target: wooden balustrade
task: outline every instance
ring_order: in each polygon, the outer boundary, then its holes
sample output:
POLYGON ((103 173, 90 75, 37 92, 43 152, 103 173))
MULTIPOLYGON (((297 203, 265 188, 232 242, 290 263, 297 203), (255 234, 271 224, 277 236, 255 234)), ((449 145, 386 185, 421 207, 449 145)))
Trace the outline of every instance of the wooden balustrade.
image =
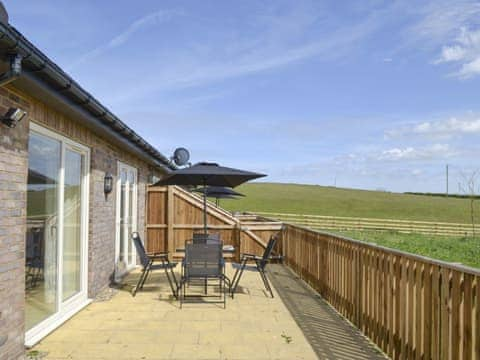
POLYGON ((356 326, 386 353, 395 359, 480 359, 480 271, 435 260, 292 225, 286 223, 282 235, 282 248, 286 263, 314 288, 333 306, 356 326))

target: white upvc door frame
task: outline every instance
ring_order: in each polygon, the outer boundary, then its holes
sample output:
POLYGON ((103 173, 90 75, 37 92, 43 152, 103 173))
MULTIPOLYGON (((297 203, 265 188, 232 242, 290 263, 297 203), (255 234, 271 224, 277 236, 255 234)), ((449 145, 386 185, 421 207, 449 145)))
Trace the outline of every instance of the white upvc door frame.
POLYGON ((56 140, 61 142, 61 153, 59 182, 57 232, 57 270, 56 279, 57 285, 56 306, 57 311, 49 317, 26 332, 25 337, 25 346, 32 346, 55 329, 81 309, 92 301, 88 298, 88 229, 89 207, 90 152, 89 148, 70 139, 33 122, 30 122, 30 131, 56 140), (62 301, 63 253, 64 196, 65 154, 66 149, 79 153, 84 157, 81 191, 81 220, 80 229, 81 247, 80 262, 81 288, 79 292, 65 301, 62 301))
POLYGON ((129 271, 136 267, 136 250, 132 243, 129 244, 132 249, 132 261, 128 262, 128 245, 131 240, 128 231, 128 224, 131 223, 132 227, 132 232, 137 231, 138 221, 138 169, 121 161, 117 161, 117 172, 116 195, 116 230, 115 253, 115 278, 118 280, 129 271), (123 207, 123 213, 127 220, 122 225, 121 212, 121 201, 122 181, 121 177, 122 170, 126 171, 127 177, 125 185, 125 193, 123 207), (125 268, 123 269, 119 268, 120 246, 122 241, 124 252, 125 268), (129 216, 129 204, 131 203, 132 207, 132 217, 129 216), (133 183, 130 182, 129 174, 134 174, 134 179, 133 183), (124 226, 123 239, 121 237, 120 226, 124 226), (132 187, 133 200, 130 202, 130 187, 132 187))

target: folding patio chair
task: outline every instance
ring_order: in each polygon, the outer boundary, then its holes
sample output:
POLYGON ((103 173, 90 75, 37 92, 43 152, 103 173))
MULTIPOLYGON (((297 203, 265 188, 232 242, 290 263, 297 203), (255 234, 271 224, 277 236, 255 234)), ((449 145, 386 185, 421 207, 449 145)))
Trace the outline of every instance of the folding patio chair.
POLYGON ((272 255, 272 252, 277 240, 277 236, 272 235, 268 243, 262 256, 258 256, 256 255, 243 253, 240 257, 241 261, 237 268, 232 280, 231 293, 232 297, 233 297, 243 272, 247 266, 247 261, 254 261, 255 265, 247 267, 250 270, 258 271, 261 277, 263 282, 266 289, 270 294, 273 299, 274 296, 270 284, 267 278, 265 269, 267 264, 271 259, 272 255))
POLYGON ((143 267, 141 275, 132 293, 134 297, 139 289, 142 289, 150 271, 163 269, 166 275, 174 297, 178 299, 178 293, 177 293, 179 286, 173 270, 178 263, 170 262, 168 258, 168 253, 146 253, 145 249, 138 232, 132 232, 132 239, 143 267), (158 260, 162 263, 155 264, 153 263, 158 260))
MULTIPOLYGON (((182 266, 182 276, 179 290, 180 306, 181 308, 187 296, 186 291, 186 284, 193 280, 202 279, 219 279, 220 300, 222 295, 222 287, 223 289, 223 300, 224 308, 226 308, 226 284, 230 289, 230 282, 225 275, 225 263, 223 259, 222 242, 212 243, 193 243, 193 241, 185 243, 185 257, 182 266)), ((203 295, 188 295, 188 297, 199 297, 203 295)))

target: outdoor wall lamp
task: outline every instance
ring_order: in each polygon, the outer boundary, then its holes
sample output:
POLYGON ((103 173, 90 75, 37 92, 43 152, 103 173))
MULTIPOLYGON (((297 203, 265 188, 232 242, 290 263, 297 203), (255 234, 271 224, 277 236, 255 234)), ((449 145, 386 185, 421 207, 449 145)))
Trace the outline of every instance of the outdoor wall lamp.
POLYGON ((7 126, 11 128, 15 128, 18 123, 25 117, 27 113, 25 111, 18 108, 10 108, 6 113, 5 115, 4 115, 0 118, 3 123, 7 126))
POLYGON ((113 188, 113 178, 112 174, 107 172, 105 175, 104 180, 104 191, 105 195, 106 195, 112 192, 113 188))

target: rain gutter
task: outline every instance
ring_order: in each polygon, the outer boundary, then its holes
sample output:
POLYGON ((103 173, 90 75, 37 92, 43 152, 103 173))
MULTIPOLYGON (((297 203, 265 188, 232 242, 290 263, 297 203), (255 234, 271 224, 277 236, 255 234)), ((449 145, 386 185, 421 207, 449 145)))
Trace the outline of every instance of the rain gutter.
MULTIPOLYGON (((15 81, 15 87, 62 111, 71 118, 86 126, 99 135, 108 139, 152 165, 160 168, 169 173, 174 167, 168 159, 140 136, 85 90, 59 67, 30 42, 10 24, 0 22, 0 51, 6 54, 9 59, 20 59, 20 72, 12 73, 12 66, 4 76, 7 82, 15 81)), ((0 76, 0 86, 2 80, 0 76)))

